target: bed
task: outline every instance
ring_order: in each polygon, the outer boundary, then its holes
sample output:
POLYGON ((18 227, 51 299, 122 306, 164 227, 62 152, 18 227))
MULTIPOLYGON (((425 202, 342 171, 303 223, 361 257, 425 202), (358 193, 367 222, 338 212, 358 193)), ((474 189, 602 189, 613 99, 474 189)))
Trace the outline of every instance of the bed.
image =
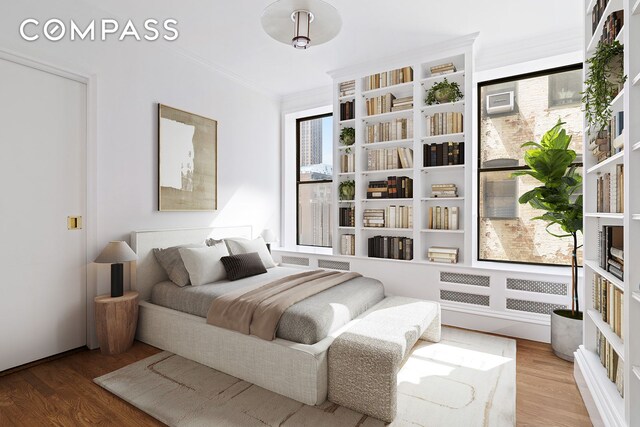
MULTIPOLYGON (((372 286, 367 278, 352 279, 349 292, 344 285, 339 285, 293 305, 284 313, 278 326, 275 340, 269 341, 207 324, 205 319, 208 306, 215 297, 228 291, 263 278, 256 276, 236 282, 219 282, 209 285, 180 288, 168 281, 166 274, 155 259, 152 249, 202 241, 208 238, 251 237, 251 227, 230 227, 133 232, 131 238, 132 246, 138 255, 138 260, 132 266, 132 288, 140 293, 137 339, 149 344, 180 355, 304 403, 314 405, 325 402, 327 394, 327 351, 334 338, 347 328, 353 318, 384 298, 382 285, 372 286)), ((278 278, 301 270, 292 268, 276 267, 269 270, 264 278, 278 278)))

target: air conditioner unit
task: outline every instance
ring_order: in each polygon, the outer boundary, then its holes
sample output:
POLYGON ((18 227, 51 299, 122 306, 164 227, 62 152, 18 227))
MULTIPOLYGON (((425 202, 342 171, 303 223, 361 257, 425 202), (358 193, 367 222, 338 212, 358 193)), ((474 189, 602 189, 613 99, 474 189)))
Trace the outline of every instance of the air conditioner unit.
POLYGON ((491 94, 486 96, 486 109, 488 115, 506 113, 514 111, 514 97, 515 99, 514 91, 510 91, 501 93, 491 94))

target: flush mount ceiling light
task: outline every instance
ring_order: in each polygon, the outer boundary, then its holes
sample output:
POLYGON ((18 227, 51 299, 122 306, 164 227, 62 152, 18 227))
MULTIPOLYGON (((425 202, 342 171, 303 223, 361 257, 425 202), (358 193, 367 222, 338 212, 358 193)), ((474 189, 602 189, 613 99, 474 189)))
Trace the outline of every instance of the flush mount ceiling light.
POLYGON ((283 43, 290 45, 297 49, 306 49, 311 45, 315 46, 326 42, 332 39, 339 33, 341 26, 341 19, 336 9, 322 0, 279 0, 266 7, 260 20, 266 33, 274 39, 283 43))

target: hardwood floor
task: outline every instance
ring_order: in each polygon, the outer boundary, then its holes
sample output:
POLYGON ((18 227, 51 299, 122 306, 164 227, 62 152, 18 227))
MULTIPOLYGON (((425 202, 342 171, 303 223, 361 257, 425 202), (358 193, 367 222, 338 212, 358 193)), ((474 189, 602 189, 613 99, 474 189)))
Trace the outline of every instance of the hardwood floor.
MULTIPOLYGON (((82 351, 0 377, 0 426, 40 426, 44 425, 65 426, 113 425, 122 426, 159 426, 163 424, 94 384, 92 379, 157 353, 158 349, 136 341, 133 347, 124 354, 113 356, 102 356, 99 351, 82 351)), ((554 356, 549 345, 525 340, 517 340, 517 426, 557 426, 561 427, 590 426, 588 415, 573 379, 573 365, 554 356)))

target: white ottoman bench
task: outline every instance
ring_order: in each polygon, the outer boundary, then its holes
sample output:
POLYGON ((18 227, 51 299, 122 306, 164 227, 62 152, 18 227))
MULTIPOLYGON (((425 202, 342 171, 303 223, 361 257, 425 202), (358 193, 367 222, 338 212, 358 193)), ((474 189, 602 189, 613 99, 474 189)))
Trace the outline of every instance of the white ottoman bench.
POLYGON ((328 399, 332 402, 387 422, 393 421, 397 411, 397 374, 402 363, 418 339, 434 342, 440 342, 441 332, 440 304, 433 302, 404 297, 387 297, 356 320, 354 324, 336 338, 331 345, 328 352, 328 399))

